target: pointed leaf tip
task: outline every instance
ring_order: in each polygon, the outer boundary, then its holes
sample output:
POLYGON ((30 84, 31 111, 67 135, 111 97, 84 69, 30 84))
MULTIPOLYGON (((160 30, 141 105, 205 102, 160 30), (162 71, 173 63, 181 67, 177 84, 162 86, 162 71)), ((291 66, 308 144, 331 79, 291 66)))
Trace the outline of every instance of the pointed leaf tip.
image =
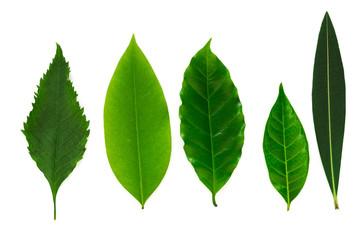
POLYGON ((281 90, 283 90, 283 85, 284 84, 280 83, 279 88, 281 90))
POLYGON ((280 83, 279 88, 279 95, 285 95, 284 88, 283 89, 283 85, 284 84, 280 83))
POLYGON ((137 45, 136 38, 135 39, 135 34, 133 34, 131 39, 130 44, 134 44, 137 45))
POLYGON ((62 51, 62 50, 61 46, 57 43, 56 42, 57 51, 62 51))
POLYGON ((210 46, 212 39, 211 37, 204 47, 205 48, 211 49, 210 48, 210 46))
POLYGON ((63 58, 63 52, 61 47, 57 42, 56 45, 56 53, 54 58, 63 58))
POLYGON ((134 33, 131 38, 131 40, 129 46, 129 47, 134 45, 135 46, 139 47, 138 46, 138 45, 135 38, 135 37, 134 33))
POLYGON ((326 10, 326 12, 324 16, 323 21, 326 21, 327 20, 331 22, 330 16, 328 12, 326 10))

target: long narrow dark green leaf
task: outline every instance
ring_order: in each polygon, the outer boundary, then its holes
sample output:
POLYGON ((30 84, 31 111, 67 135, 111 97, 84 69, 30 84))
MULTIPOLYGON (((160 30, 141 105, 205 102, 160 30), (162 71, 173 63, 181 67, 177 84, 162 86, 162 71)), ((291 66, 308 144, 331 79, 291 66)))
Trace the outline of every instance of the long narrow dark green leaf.
POLYGON ((337 195, 343 142, 345 122, 345 85, 344 72, 336 34, 328 13, 326 13, 322 23, 319 35, 314 66, 312 100, 313 110, 313 116, 319 151, 327 179, 334 198, 335 209, 339 209, 337 195))
POLYGON ((167 170, 170 159, 171 147, 171 136, 168 109, 162 89, 153 70, 145 56, 137 44, 133 35, 129 45, 119 62, 114 73, 107 91, 104 109, 104 126, 106 150, 110 165, 115 175, 124 188, 139 201, 143 208, 146 201, 159 185, 167 170))
POLYGON ((215 195, 224 185, 227 182, 238 163, 244 141, 244 130, 245 126, 241 103, 240 103, 237 90, 232 81, 228 70, 218 58, 210 50, 210 40, 192 59, 184 75, 184 79, 180 95, 182 102, 180 109, 181 129, 181 135, 185 144, 184 148, 187 158, 193 166, 199 178, 212 194, 213 203, 216 207, 215 195))
POLYGON ((270 179, 272 184, 285 200, 287 204, 287 210, 289 210, 291 201, 295 199, 300 192, 306 180, 309 164, 309 155, 308 144, 304 130, 300 121, 284 92, 283 88, 281 83, 279 90, 279 95, 271 111, 266 124, 263 143, 263 148, 270 179))
POLYGON ((69 67, 63 56, 61 48, 58 44, 56 54, 47 72, 43 76, 38 87, 38 91, 35 95, 35 102, 24 126, 23 132, 29 144, 28 148, 31 156, 48 181, 50 185, 53 197, 54 207, 54 219, 56 219, 56 196, 59 188, 62 183, 74 169, 78 161, 81 160, 85 150, 85 146, 89 132, 88 128, 89 122, 83 113, 84 109, 80 107, 76 99, 77 95, 69 78, 69 67))

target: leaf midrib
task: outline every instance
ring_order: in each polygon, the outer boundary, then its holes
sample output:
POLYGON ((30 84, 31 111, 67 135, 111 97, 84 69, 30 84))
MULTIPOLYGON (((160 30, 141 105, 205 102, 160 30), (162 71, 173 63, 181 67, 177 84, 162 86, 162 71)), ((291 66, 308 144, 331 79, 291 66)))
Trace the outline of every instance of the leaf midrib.
POLYGON ((288 174, 287 161, 286 144, 285 132, 284 113, 284 96, 282 96, 282 117, 283 135, 283 144, 284 154, 285 172, 286 178, 287 196, 287 211, 289 211, 290 205, 290 200, 289 191, 290 193, 289 185, 288 174))
POLYGON ((334 176, 333 159, 332 143, 331 124, 331 108, 330 89, 330 64, 329 53, 330 55, 329 49, 329 45, 328 26, 328 19, 329 17, 327 15, 326 20, 326 44, 327 50, 326 48, 327 66, 327 92, 328 112, 328 120, 329 128, 328 126, 329 134, 329 145, 330 159, 330 163, 332 182, 332 190, 334 198, 335 204, 336 206, 337 199, 336 201, 337 196, 335 186, 334 176))
POLYGON ((140 154, 139 135, 138 124, 137 107, 137 103, 136 98, 137 100, 136 90, 136 86, 135 67, 134 61, 135 59, 135 49, 133 45, 132 47, 132 57, 131 55, 132 61, 132 68, 133 82, 133 86, 134 106, 135 125, 136 135, 137 153, 138 161, 139 177, 139 181, 140 195, 142 208, 144 208, 143 185, 142 180, 141 155, 140 157, 140 154))
POLYGON ((211 151, 212 169, 212 180, 213 178, 212 187, 212 197, 213 205, 216 206, 217 206, 216 199, 215 201, 216 190, 215 183, 216 185, 215 174, 215 165, 214 158, 213 139, 212 131, 211 116, 210 110, 209 87, 209 82, 208 84, 209 79, 208 66, 208 62, 209 46, 206 50, 206 83, 207 97, 208 117, 209 124, 210 142, 211 151))
POLYGON ((57 171, 56 167, 56 163, 58 159, 58 153, 59 133, 59 111, 58 107, 59 103, 59 94, 60 86, 61 72, 60 74, 61 68, 57 66, 57 62, 54 61, 54 67, 56 71, 57 78, 56 89, 55 111, 55 123, 56 121, 55 134, 56 138, 55 141, 54 158, 53 171, 52 178, 52 182, 54 186, 52 186, 53 201, 54 207, 54 221, 56 218, 56 201, 57 187, 55 186, 57 181, 55 176, 57 171))

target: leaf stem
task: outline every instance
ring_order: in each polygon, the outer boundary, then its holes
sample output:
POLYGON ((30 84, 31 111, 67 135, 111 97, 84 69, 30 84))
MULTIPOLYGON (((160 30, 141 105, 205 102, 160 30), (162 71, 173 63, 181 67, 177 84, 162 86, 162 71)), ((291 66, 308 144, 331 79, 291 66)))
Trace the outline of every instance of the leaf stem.
POLYGON ((217 204, 215 198, 215 194, 212 194, 212 201, 214 206, 217 207, 217 204))
POLYGON ((54 207, 53 205, 54 211, 54 220, 56 220, 56 196, 53 196, 53 203, 54 207))
POLYGON ((333 194, 335 209, 338 210, 339 208, 339 206, 337 197, 336 193, 334 194, 333 194))

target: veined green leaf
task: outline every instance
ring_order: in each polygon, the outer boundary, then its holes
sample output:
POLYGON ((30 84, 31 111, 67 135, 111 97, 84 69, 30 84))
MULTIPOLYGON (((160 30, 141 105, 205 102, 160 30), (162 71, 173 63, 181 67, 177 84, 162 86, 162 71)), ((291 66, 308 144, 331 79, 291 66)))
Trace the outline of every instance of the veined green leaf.
POLYGON ((210 50, 211 38, 208 43, 194 56, 184 74, 184 79, 180 95, 182 102, 180 109, 180 114, 181 124, 180 129, 184 144, 184 148, 187 158, 193 166, 201 182, 211 191, 214 206, 217 206, 215 199, 215 195, 227 182, 238 163, 244 141, 244 132, 245 124, 242 109, 237 90, 232 81, 228 70, 218 58, 210 50))
POLYGON ((326 13, 322 23, 319 35, 314 65, 312 99, 314 124, 320 155, 327 179, 334 198, 335 209, 339 209, 337 195, 341 160, 345 121, 345 86, 344 71, 337 39, 336 34, 328 13, 326 13))
POLYGON ((308 144, 304 130, 300 121, 284 92, 282 84, 281 83, 277 100, 272 108, 266 124, 263 143, 263 149, 271 183, 284 199, 287 204, 287 210, 289 210, 291 201, 294 200, 301 190, 306 180, 309 164, 309 155, 308 144))
POLYGON ((81 160, 85 150, 85 146, 89 132, 89 122, 83 114, 84 110, 77 101, 77 95, 69 78, 69 67, 63 56, 61 48, 57 45, 56 54, 47 72, 43 76, 38 87, 38 91, 35 95, 35 102, 22 131, 27 139, 29 152, 31 156, 48 181, 50 185, 52 193, 54 206, 54 219, 56 219, 56 196, 59 188, 62 183, 74 169, 78 161, 81 160))
POLYGON ((171 147, 171 136, 169 116, 166 101, 161 87, 154 72, 145 56, 137 44, 133 35, 129 45, 119 62, 113 75, 107 91, 104 109, 104 126, 106 150, 110 165, 115 175, 124 188, 139 201, 143 208, 146 201, 159 185, 163 178, 167 170, 170 159, 171 147))

